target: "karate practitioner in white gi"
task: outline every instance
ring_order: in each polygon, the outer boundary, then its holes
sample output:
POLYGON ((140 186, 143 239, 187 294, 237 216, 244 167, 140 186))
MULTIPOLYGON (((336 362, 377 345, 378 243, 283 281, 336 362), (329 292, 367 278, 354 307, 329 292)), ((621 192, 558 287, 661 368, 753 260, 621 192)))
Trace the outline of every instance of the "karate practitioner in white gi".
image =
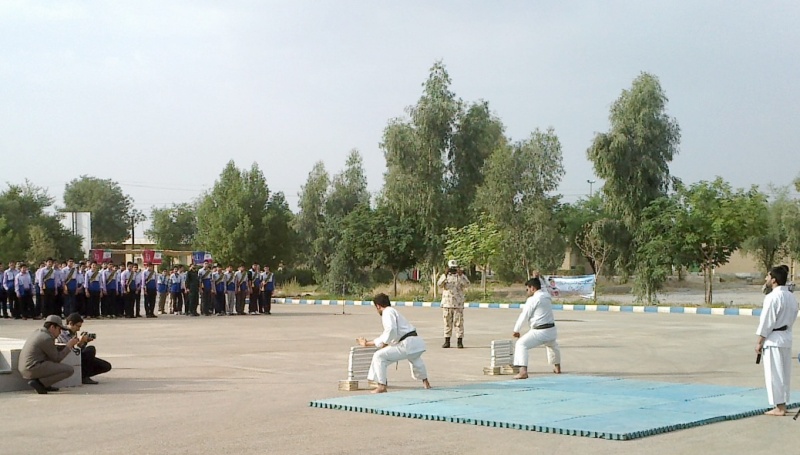
POLYGON ((755 350, 758 354, 762 354, 766 386, 769 402, 774 408, 764 414, 775 416, 786 416, 786 404, 790 400, 791 368, 792 327, 798 315, 798 303, 794 296, 786 287, 787 273, 783 267, 773 267, 765 279, 766 284, 772 288, 771 292, 765 296, 759 324, 757 331, 758 338, 755 350))
POLYGON ((545 345, 549 364, 553 365, 553 371, 557 374, 561 373, 561 360, 560 351, 557 341, 557 330, 554 323, 554 317, 552 311, 552 303, 550 295, 542 289, 540 278, 533 277, 526 282, 528 297, 514 326, 513 337, 518 339, 515 346, 514 357, 514 365, 519 367, 519 373, 513 379, 528 379, 528 350, 541 345, 545 345), (520 331, 525 324, 530 325, 530 330, 524 335, 520 337, 520 331))
POLYGON ((373 302, 378 313, 381 317, 384 330, 382 334, 373 341, 369 341, 362 337, 356 339, 360 346, 375 346, 380 348, 373 356, 372 362, 368 374, 368 380, 376 382, 378 386, 371 393, 382 393, 387 392, 387 369, 389 364, 402 360, 407 359, 410 365, 412 378, 423 382, 424 388, 431 389, 426 368, 421 356, 426 351, 426 346, 422 338, 417 335, 414 327, 398 312, 391 305, 389 297, 382 293, 375 296, 373 302))

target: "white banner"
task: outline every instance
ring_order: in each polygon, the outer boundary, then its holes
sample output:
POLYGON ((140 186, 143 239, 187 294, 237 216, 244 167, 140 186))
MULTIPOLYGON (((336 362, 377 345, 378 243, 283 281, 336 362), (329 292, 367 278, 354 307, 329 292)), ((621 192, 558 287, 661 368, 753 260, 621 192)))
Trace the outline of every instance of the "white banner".
POLYGON ((596 277, 595 275, 585 275, 583 276, 572 276, 568 277, 554 276, 546 276, 548 289, 552 297, 579 296, 586 298, 592 298, 594 290, 596 277))

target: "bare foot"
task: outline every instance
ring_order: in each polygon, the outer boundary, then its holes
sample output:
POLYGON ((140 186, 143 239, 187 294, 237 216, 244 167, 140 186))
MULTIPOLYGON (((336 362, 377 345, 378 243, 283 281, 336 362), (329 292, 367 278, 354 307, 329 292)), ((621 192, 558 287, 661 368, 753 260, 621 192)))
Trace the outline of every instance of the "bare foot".
POLYGON ((524 374, 521 373, 514 376, 513 375, 513 379, 526 379, 529 377, 527 373, 525 374, 524 374))
POLYGON ((776 408, 769 411, 765 412, 765 415, 776 416, 784 416, 786 415, 786 411, 778 408, 776 408))
POLYGON ((386 393, 387 391, 387 387, 384 385, 380 384, 379 383, 375 389, 370 392, 374 394, 381 393, 386 393))
POLYGON ((425 379, 422 381, 425 389, 431 389, 431 386, 428 380, 429 379, 425 379))
POLYGON ((553 370, 554 373, 557 374, 561 374, 561 368, 560 364, 555 364, 553 370))

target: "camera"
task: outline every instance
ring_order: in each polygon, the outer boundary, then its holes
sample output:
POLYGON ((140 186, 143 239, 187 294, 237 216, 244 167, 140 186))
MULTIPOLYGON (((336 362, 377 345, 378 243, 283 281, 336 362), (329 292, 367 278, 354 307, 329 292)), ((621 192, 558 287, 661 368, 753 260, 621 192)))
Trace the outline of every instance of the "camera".
POLYGON ((86 335, 89 340, 93 340, 96 339, 96 334, 94 333, 82 332, 81 336, 86 335))

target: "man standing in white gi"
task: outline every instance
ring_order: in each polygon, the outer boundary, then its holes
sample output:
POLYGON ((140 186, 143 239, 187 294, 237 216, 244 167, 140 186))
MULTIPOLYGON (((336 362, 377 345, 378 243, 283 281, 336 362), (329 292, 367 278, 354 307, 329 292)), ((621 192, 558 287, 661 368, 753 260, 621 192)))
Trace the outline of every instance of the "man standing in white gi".
POLYGON ((798 315, 798 303, 793 295, 786 287, 787 275, 786 270, 781 267, 775 267, 770 270, 765 279, 766 284, 773 290, 765 296, 759 324, 757 331, 758 338, 755 351, 763 356, 766 386, 769 402, 775 408, 765 413, 774 416, 786 416, 786 405, 789 401, 790 395, 791 371, 792 327, 798 315))
POLYGON ((416 330, 403 316, 392 307, 389 298, 386 294, 381 293, 375 296, 373 302, 378 313, 381 317, 384 330, 382 334, 373 341, 369 341, 362 337, 356 339, 361 347, 374 346, 380 348, 373 356, 372 362, 368 374, 368 380, 376 382, 379 386, 371 393, 382 393, 387 392, 387 369, 389 364, 405 359, 409 362, 413 379, 422 381, 425 389, 431 389, 430 383, 427 378, 427 371, 421 356, 426 351, 426 346, 422 338, 417 335, 416 330))
POLYGON ((514 355, 514 365, 519 367, 519 374, 513 377, 517 379, 528 379, 528 350, 541 345, 545 345, 549 364, 553 365, 555 374, 561 374, 561 360, 560 351, 557 341, 557 330, 554 323, 554 317, 552 311, 552 303, 550 295, 542 290, 542 284, 539 278, 533 277, 526 282, 528 297, 514 326, 513 337, 518 339, 515 346, 514 355), (520 331, 524 324, 530 325, 530 330, 524 335, 520 337, 520 331))
POLYGON ((448 271, 439 278, 438 284, 442 289, 442 295, 441 306, 443 310, 444 332, 445 341, 441 348, 450 348, 450 340, 453 330, 455 329, 457 340, 457 348, 463 348, 464 324, 463 315, 466 290, 470 283, 468 279, 463 273, 456 260, 450 260, 448 263, 448 271))

